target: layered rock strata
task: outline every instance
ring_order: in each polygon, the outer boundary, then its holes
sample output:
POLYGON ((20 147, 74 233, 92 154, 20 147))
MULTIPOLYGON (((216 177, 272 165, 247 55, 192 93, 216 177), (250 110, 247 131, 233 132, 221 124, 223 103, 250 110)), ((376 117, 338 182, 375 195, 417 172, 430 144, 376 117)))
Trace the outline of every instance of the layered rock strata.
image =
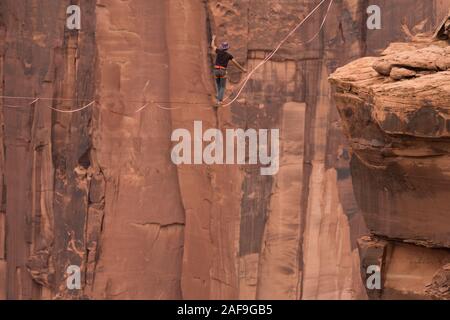
MULTIPOLYGON (((177 299, 268 299, 344 299, 367 298, 360 275, 360 262, 356 238, 367 232, 355 199, 349 168, 349 152, 327 78, 336 68, 362 56, 376 53, 388 43, 403 38, 398 26, 404 12, 408 12, 408 24, 414 25, 428 18, 434 23, 441 20, 449 5, 448 0, 424 0, 375 1, 383 10, 383 29, 366 30, 368 1, 354 0, 335 1, 323 31, 315 41, 305 47, 300 44, 317 33, 326 9, 324 5, 284 47, 275 57, 256 73, 238 101, 229 108, 215 110, 210 106, 214 92, 208 46, 212 32, 230 42, 235 57, 250 69, 259 63, 295 25, 317 5, 318 1, 196 0, 89 0, 69 1, 1 0, 0 5, 0 96, 33 97, 27 100, 1 99, 0 174, 0 299, 177 299), (170 133, 177 128, 192 130, 193 121, 202 121, 204 128, 281 129, 281 166, 277 176, 261 177, 258 166, 175 166, 170 159, 170 133), (68 30, 65 25, 67 7, 74 4, 81 7, 81 30, 68 30), (81 266, 82 290, 67 290, 66 270, 69 265, 81 266), (46 107, 68 110, 82 107, 95 99, 95 106, 76 113, 58 113, 46 107), (57 99, 52 101, 42 99, 30 106, 35 97, 57 99), (148 103, 141 113, 133 113, 148 103)), ((434 274, 429 290, 439 290, 446 268, 434 274)), ((406 69, 388 73, 396 77, 411 77, 422 71, 406 69)), ((230 68, 230 90, 242 77, 235 69, 230 68)), ((446 242, 441 235, 427 235, 434 241, 446 242)), ((436 175, 435 180, 445 184, 443 177, 436 175)))
POLYGON ((363 239, 360 243, 362 265, 366 267, 372 263, 378 264, 382 271, 384 286, 377 296, 383 298, 433 298, 445 296, 446 281, 445 270, 450 258, 450 204, 448 200, 450 193, 450 49, 448 41, 430 37, 416 42, 391 44, 379 57, 368 57, 357 60, 337 70, 330 78, 336 90, 335 96, 337 107, 343 121, 344 130, 350 142, 352 151, 351 169, 356 199, 369 229, 373 235, 373 239, 363 239), (427 289, 428 284, 435 289, 427 289))

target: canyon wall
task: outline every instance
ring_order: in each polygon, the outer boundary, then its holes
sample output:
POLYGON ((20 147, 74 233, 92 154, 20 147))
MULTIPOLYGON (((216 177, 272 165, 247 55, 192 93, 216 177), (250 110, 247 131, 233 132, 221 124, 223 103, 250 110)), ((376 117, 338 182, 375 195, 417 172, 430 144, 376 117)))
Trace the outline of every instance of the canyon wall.
MULTIPOLYGON (((360 56, 376 54, 392 41, 404 39, 400 26, 401 19, 405 18, 408 25, 413 26, 428 18, 425 29, 430 30, 447 12, 449 3, 414 1, 389 2, 385 1, 337 1, 332 8, 324 31, 317 40, 306 46, 300 45, 312 37, 318 29, 326 10, 326 5, 282 47, 278 54, 255 74, 244 96, 230 110, 231 118, 243 127, 281 127, 283 145, 280 171, 278 175, 263 182, 272 193, 268 211, 241 206, 239 276, 248 286, 239 286, 245 290, 243 297, 296 299, 345 298, 366 298, 359 279, 359 254, 356 248, 356 238, 367 232, 354 198, 349 166, 350 154, 341 132, 341 123, 333 105, 327 78, 334 69, 360 56), (366 26, 366 10, 370 3, 379 5, 382 11, 382 30, 368 30, 366 26), (249 234, 254 236, 250 252, 247 248, 249 234), (290 125, 295 120, 296 126, 290 125)), ((318 3, 313 1, 260 2, 256 1, 231 1, 210 1, 209 13, 213 22, 212 32, 218 34, 220 39, 232 39, 234 51, 239 60, 248 60, 251 69, 263 59, 290 30, 300 16, 304 16, 318 3)), ((268 190, 253 182, 249 195, 259 194, 260 199, 265 199, 268 190)), ((257 174, 251 171, 244 176, 247 181, 258 179, 257 174)), ((231 75, 231 81, 238 82, 240 76, 237 72, 231 75)))
POLYGON ((448 298, 450 282, 446 275, 450 261, 450 223, 448 198, 450 190, 448 174, 449 153, 450 65, 449 35, 442 29, 440 41, 413 35, 415 41, 407 43, 393 43, 382 54, 381 58, 363 58, 338 69, 330 79, 336 87, 336 100, 352 150, 351 168, 356 198, 372 236, 359 239, 361 259, 363 267, 375 265, 382 271, 383 289, 369 294, 375 298, 448 298))
MULTIPOLYGON (((209 43, 212 34, 231 43, 233 55, 249 69, 257 65, 319 1, 193 0, 99 0, 95 1, 3 0, 0 5, 0 95, 10 97, 35 97, 41 100, 8 98, 1 99, 0 174, 0 299, 180 299, 366 299, 367 295, 362 284, 357 239, 368 232, 354 194, 350 170, 351 155, 327 78, 337 68, 357 58, 378 53, 390 42, 403 39, 399 24, 407 11, 407 24, 413 26, 429 17, 428 30, 445 15, 450 2, 441 0, 358 1, 344 0, 334 2, 322 33, 310 45, 300 45, 316 33, 327 10, 327 3, 292 38, 272 59, 257 71, 240 98, 230 107, 212 109, 214 91, 209 43), (280 129, 281 139, 280 171, 275 176, 262 176, 257 165, 174 165, 170 159, 171 134, 174 129, 185 128, 193 132, 193 121, 202 121, 203 128, 280 129), (66 9, 71 3, 80 5, 82 13, 81 31, 65 29, 66 9), (382 30, 366 30, 366 10, 370 3, 382 7, 382 30), (67 290, 66 271, 69 265, 81 266, 83 290, 67 290), (47 107, 71 111, 93 102, 92 106, 74 114, 57 112, 47 107)), ((242 75, 231 67, 229 91, 234 91, 242 75)))

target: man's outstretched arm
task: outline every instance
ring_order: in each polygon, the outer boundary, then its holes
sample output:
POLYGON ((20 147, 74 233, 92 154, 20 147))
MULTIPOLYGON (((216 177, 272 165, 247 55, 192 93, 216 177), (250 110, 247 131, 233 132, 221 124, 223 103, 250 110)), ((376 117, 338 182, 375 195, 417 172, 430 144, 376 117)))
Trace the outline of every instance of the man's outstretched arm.
POLYGON ((217 47, 215 43, 216 37, 217 36, 213 35, 211 45, 212 50, 213 54, 215 54, 217 49, 217 47))
POLYGON ((243 72, 245 73, 248 71, 243 67, 234 59, 233 59, 231 60, 233 64, 243 72))

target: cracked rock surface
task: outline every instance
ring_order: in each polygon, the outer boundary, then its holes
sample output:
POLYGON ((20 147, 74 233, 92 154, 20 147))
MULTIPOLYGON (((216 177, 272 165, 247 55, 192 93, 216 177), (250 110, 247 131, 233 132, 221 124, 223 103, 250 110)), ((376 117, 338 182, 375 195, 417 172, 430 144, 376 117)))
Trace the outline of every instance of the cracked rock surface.
MULTIPOLYGON (((261 61, 295 25, 317 5, 317 0, 38 0, 0 0, 0 95, 66 98, 75 100, 40 101, 29 107, 31 101, 0 99, 0 299, 368 299, 359 269, 364 264, 356 239, 368 232, 361 211, 374 230, 428 246, 447 246, 448 238, 442 225, 447 222, 447 136, 445 90, 447 58, 440 59, 445 46, 435 42, 432 61, 397 63, 400 52, 392 46, 381 64, 390 77, 379 74, 371 67, 377 58, 368 58, 354 62, 356 74, 346 73, 342 86, 348 89, 343 98, 363 106, 340 109, 344 115, 356 117, 356 122, 340 121, 327 77, 339 67, 361 57, 379 53, 389 42, 403 40, 398 21, 407 11, 409 24, 413 25, 429 17, 428 29, 447 12, 450 0, 416 0, 384 1, 382 30, 366 30, 366 1, 350 0, 335 1, 323 30, 311 44, 301 45, 318 31, 327 7, 322 7, 252 78, 240 98, 229 108, 212 109, 211 103, 214 92, 209 45, 212 33, 231 44, 231 52, 249 71, 261 61), (203 129, 280 129, 280 170, 276 176, 261 176, 259 166, 175 165, 170 160, 170 134, 179 127, 192 132, 194 121, 202 121, 203 129), (80 32, 65 29, 67 5, 80 3, 82 18, 80 32), (66 271, 71 264, 82 268, 81 290, 67 290, 66 271), (390 86, 390 94, 377 93, 377 99, 390 104, 370 104, 370 84, 390 86), (56 113, 48 108, 76 109, 95 99, 95 106, 73 114, 56 113), (358 156, 352 158, 342 126, 355 137, 350 143, 358 156), (152 104, 136 116, 135 111, 149 101, 163 101, 159 108, 152 104), (426 88, 416 90, 429 77, 436 77, 426 88), (410 108, 408 114, 395 111, 403 107, 410 108), (401 102, 415 95, 406 105, 401 102)), ((408 274, 416 267, 417 284, 393 277, 389 287, 397 288, 399 284, 416 293, 431 281, 438 268, 449 262, 424 247, 416 261, 416 245, 407 244, 393 256, 412 260, 411 265, 391 264, 393 273, 408 274)), ((228 95, 242 78, 241 74, 231 65, 228 95)), ((428 50, 425 44, 398 44, 410 50, 428 50)), ((371 258, 385 252, 378 247, 371 258)))
MULTIPOLYGON (((426 290, 425 286, 441 266, 448 262, 450 243, 450 167, 450 50, 448 40, 430 40, 425 42, 393 43, 378 57, 368 57, 357 60, 337 69, 329 78, 335 89, 336 104, 343 122, 344 131, 351 144, 352 153, 351 168, 356 199, 369 229, 376 238, 381 237, 391 251, 399 253, 396 259, 393 254, 379 256, 379 263, 384 266, 383 275, 386 281, 386 288, 377 296, 383 298, 404 297, 429 298, 444 297, 446 292, 436 293, 446 286, 436 284, 446 277, 444 270, 435 276, 431 288, 426 290), (420 285, 406 279, 403 283, 392 280, 394 271, 388 267, 395 265, 404 270, 417 263, 414 252, 429 256, 428 262, 436 261, 424 270, 420 285)), ((377 245, 363 245, 363 252, 376 252, 377 245)))

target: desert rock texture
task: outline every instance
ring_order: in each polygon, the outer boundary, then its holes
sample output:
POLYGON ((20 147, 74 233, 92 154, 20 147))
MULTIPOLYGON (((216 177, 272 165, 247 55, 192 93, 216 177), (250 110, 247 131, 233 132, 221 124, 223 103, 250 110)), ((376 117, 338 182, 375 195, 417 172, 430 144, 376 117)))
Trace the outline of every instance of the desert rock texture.
POLYGON ((450 209, 449 151, 450 107, 450 50, 448 28, 450 17, 438 27, 434 36, 414 36, 412 42, 391 44, 379 57, 370 57, 357 60, 337 70, 330 79, 336 88, 335 98, 343 123, 344 130, 350 141, 352 153, 351 168, 356 199, 372 236, 360 238, 359 244, 362 266, 377 264, 382 271, 383 290, 371 293, 370 296, 387 299, 392 298, 448 298, 450 287, 448 276, 448 264, 450 260, 450 217, 448 213, 450 209))
MULTIPOLYGON (((313 42, 302 45, 318 32, 328 7, 328 0, 267 64, 256 72, 238 100, 229 107, 213 109, 214 87, 209 43, 213 34, 231 43, 231 52, 249 71, 263 60, 285 35, 318 4, 319 0, 0 0, 0 299, 291 299, 448 298, 450 248, 450 154, 450 69, 450 54, 444 26, 431 42, 420 33, 433 32, 450 9, 450 0, 334 0, 322 31, 313 42), (280 170, 275 176, 261 176, 259 165, 174 165, 171 159, 171 133, 180 127, 193 132, 194 121, 202 121, 203 129, 280 129, 280 170), (366 266, 381 266, 383 290, 365 290, 366 266), (368 5, 378 5, 382 10, 382 29, 370 30, 366 26, 368 5), (69 30, 65 24, 69 5, 81 7, 81 30, 69 30), (81 267, 81 289, 70 289, 66 284, 68 266, 81 267), (90 103, 90 107, 71 113, 54 111, 81 109, 90 103), (336 93, 328 81, 331 73, 336 93)), ((234 93, 243 75, 231 66, 227 95, 234 93)))

